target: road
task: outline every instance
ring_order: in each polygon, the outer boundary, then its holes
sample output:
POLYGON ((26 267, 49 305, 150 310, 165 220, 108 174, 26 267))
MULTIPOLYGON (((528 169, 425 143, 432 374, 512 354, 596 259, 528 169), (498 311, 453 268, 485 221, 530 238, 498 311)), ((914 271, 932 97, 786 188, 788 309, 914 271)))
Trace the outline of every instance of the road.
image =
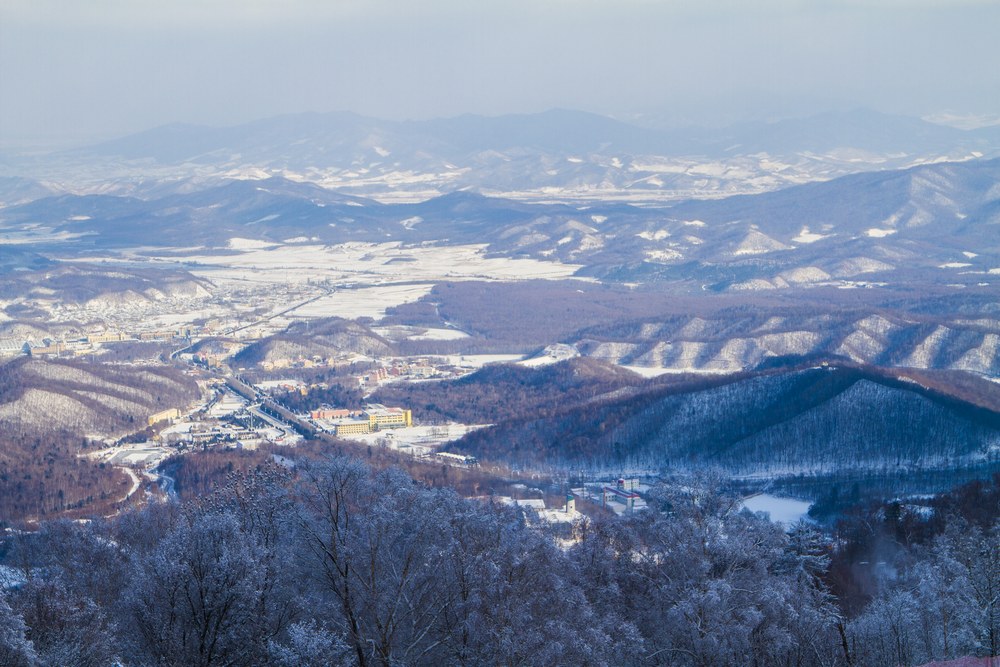
POLYGON ((306 437, 313 437, 320 432, 313 424, 299 417, 285 408, 279 405, 262 392, 234 376, 227 376, 225 380, 228 387, 251 402, 258 402, 260 410, 279 423, 279 428, 284 428, 295 431, 306 437))
POLYGON ((162 489, 169 500, 176 500, 178 496, 175 487, 175 481, 173 478, 159 472, 156 472, 156 467, 147 471, 147 474, 156 479, 162 489))
MULTIPOLYGON (((254 321, 228 329, 219 334, 221 336, 230 336, 240 331, 260 325, 271 320, 289 313, 336 292, 336 287, 331 287, 324 293, 310 298, 277 312, 273 313, 254 321)), ((196 339, 191 339, 187 345, 171 352, 170 359, 173 360, 179 355, 189 350, 208 337, 200 337, 196 339)))

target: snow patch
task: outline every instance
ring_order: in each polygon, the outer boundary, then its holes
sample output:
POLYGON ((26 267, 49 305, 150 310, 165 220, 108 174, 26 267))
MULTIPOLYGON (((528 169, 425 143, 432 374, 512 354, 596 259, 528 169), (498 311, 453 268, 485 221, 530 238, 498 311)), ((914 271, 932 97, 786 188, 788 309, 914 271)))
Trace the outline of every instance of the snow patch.
POLYGON ((683 255, 678 251, 671 249, 666 249, 664 250, 649 250, 645 252, 646 257, 648 261, 659 262, 667 262, 682 259, 683 255))
POLYGON ((278 247, 280 244, 260 240, 235 237, 228 239, 228 248, 235 250, 258 250, 278 247))
POLYGON ((579 350, 575 346, 564 344, 554 344, 546 347, 540 355, 518 362, 521 366, 536 367, 548 365, 580 356, 579 350))
POLYGON ((863 274, 893 270, 895 267, 889 264, 873 259, 865 257, 857 257, 847 259, 840 263, 834 271, 833 275, 839 278, 851 277, 863 274))
POLYGON ((779 274, 781 278, 790 283, 796 284, 822 282, 830 280, 831 276, 820 268, 813 266, 801 267, 786 271, 779 274))
POLYGON ((800 500, 775 496, 767 494, 760 494, 743 499, 743 506, 752 512, 765 514, 772 522, 780 524, 787 528, 798 521, 807 517, 808 510, 811 504, 800 500))
POLYGON ((649 230, 638 233, 636 236, 650 241, 660 241, 670 236, 670 232, 664 229, 659 229, 661 230, 649 231, 649 230))
POLYGON ((743 256, 765 254, 773 252, 792 249, 793 247, 780 242, 755 229, 751 229, 741 243, 732 252, 733 256, 743 256))
POLYGON ((952 331, 945 326, 938 326, 935 331, 917 345, 901 365, 906 366, 920 368, 929 368, 940 350, 947 336, 952 331))
POLYGON ((798 235, 791 240, 797 243, 808 244, 828 238, 833 235, 827 235, 815 233, 810 231, 808 226, 804 226, 798 235))
POLYGON ((968 350, 957 362, 953 364, 952 368, 985 374, 989 374, 995 371, 1000 350, 1000 336, 991 333, 984 335, 980 346, 968 350))

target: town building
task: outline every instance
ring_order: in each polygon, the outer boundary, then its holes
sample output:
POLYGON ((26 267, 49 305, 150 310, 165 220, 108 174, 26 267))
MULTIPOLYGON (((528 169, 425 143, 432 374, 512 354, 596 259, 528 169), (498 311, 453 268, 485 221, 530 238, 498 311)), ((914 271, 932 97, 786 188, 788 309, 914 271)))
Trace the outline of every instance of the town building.
POLYGON ((438 452, 434 455, 440 460, 453 465, 472 466, 477 465, 478 462, 475 456, 457 454, 449 452, 438 452))
POLYGON ((324 407, 310 412, 310 416, 317 424, 321 428, 332 432, 336 435, 354 435, 371 433, 386 429, 411 427, 413 423, 411 410, 397 407, 389 407, 379 404, 371 404, 360 410, 324 407))
POLYGON ((100 333, 88 334, 85 339, 87 343, 93 344, 96 343, 119 342, 127 340, 128 338, 125 333, 117 332, 104 332, 100 333))
POLYGON ((602 487, 602 507, 607 507, 619 514, 626 512, 630 513, 637 510, 646 508, 645 502, 637 491, 641 486, 639 480, 619 478, 614 485, 607 485, 602 487))
POLYGON ((366 419, 352 419, 346 418, 344 419, 336 419, 332 421, 333 433, 338 436, 348 435, 366 434, 372 432, 371 422, 366 419))
POLYGON ((310 411, 310 417, 315 420, 329 420, 344 419, 361 415, 362 411, 358 410, 342 409, 338 409, 326 407, 310 411))
POLYGON ((365 407, 364 413, 368 418, 371 424, 371 430, 374 431, 384 428, 403 427, 408 427, 412 426, 412 415, 411 410, 397 407, 389 407, 379 404, 371 404, 365 407))
POLYGON ((171 408, 150 415, 148 419, 148 425, 150 426, 163 421, 172 422, 180 417, 180 411, 176 408, 171 408))

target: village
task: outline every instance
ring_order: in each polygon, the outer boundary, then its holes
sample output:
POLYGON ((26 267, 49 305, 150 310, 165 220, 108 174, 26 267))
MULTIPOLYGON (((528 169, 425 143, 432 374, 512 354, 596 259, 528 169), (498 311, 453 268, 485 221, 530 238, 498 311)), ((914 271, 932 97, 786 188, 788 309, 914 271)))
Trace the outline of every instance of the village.
MULTIPOLYGON (((295 412, 280 403, 283 396, 327 391, 331 373, 343 386, 354 387, 366 398, 386 384, 405 382, 432 382, 463 377, 493 362, 519 362, 529 365, 552 363, 577 354, 561 346, 550 346, 539 357, 526 360, 518 354, 379 356, 344 350, 331 350, 324 354, 293 353, 262 358, 252 370, 241 365, 239 354, 253 344, 283 330, 289 324, 276 302, 261 309, 264 315, 182 322, 166 328, 158 318, 118 320, 121 330, 110 324, 71 329, 58 337, 25 335, 0 338, 0 355, 8 357, 23 355, 54 359, 113 359, 120 350, 148 347, 155 354, 134 363, 181 363, 201 388, 201 400, 185 409, 167 409, 149 416, 143 440, 132 437, 109 443, 90 456, 125 470, 133 481, 132 494, 139 488, 141 477, 156 480, 169 496, 173 493, 173 482, 159 466, 171 456, 216 448, 250 450, 265 446, 291 447, 316 433, 347 440, 372 448, 386 448, 403 455, 449 467, 472 468, 481 465, 475 456, 447 450, 450 443, 487 424, 419 423, 408 406, 393 406, 370 402, 357 405, 323 405, 295 412)), ((576 538, 588 518, 578 510, 577 502, 619 515, 643 510, 647 506, 640 494, 648 489, 636 479, 597 480, 566 490, 563 505, 548 505, 543 492, 531 486, 515 484, 520 493, 483 499, 518 507, 532 524, 566 545, 576 538)), ((377 334, 391 340, 448 339, 466 335, 459 331, 394 326, 373 328, 377 334)), ((304 295, 298 292, 278 296, 301 299, 304 295)))

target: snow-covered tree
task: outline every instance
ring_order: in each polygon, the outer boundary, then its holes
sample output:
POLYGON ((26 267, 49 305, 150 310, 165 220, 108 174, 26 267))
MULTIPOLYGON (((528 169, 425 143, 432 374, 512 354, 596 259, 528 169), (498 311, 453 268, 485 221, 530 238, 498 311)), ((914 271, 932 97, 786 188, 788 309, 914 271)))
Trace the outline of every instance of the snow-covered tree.
POLYGON ((166 536, 151 555, 134 560, 132 573, 134 584, 127 597, 127 606, 134 619, 135 652, 139 662, 174 667, 186 666, 213 667, 220 665, 257 665, 264 660, 267 636, 258 613, 265 578, 263 549, 240 530, 239 521, 229 513, 196 516, 190 524, 183 522, 166 536))

